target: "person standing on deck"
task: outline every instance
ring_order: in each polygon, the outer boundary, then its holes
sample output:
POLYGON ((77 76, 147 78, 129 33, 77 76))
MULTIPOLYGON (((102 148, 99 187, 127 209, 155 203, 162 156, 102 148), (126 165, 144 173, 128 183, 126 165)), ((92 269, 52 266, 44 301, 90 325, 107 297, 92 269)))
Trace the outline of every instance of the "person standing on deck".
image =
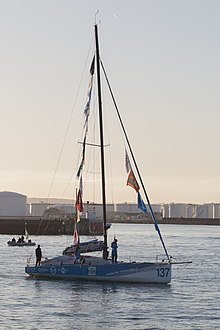
POLYGON ((35 251, 36 257, 36 265, 35 266, 39 265, 39 267, 41 263, 42 253, 42 252, 39 244, 35 251))
POLYGON ((112 254, 112 263, 117 263, 117 251, 118 247, 117 242, 118 241, 115 237, 112 243, 111 242, 112 254))

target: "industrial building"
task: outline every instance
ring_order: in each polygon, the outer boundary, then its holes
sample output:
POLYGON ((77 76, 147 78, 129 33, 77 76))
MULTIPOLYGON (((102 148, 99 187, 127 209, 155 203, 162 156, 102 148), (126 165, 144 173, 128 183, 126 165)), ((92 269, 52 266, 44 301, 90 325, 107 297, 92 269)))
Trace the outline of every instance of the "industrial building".
MULTIPOLYGON (((74 203, 69 200, 60 204, 42 201, 39 203, 31 203, 27 204, 27 196, 15 192, 3 191, 0 194, 0 217, 11 216, 19 216, 17 217, 25 216, 42 217, 46 211, 50 208, 61 210, 64 216, 70 216, 76 213, 75 212, 74 203)), ((159 204, 152 204, 152 208, 155 213, 160 214, 164 218, 186 218, 193 219, 191 218, 220 219, 220 203, 195 204, 179 203, 172 203, 166 204, 163 203, 159 204)), ((134 214, 141 213, 141 211, 138 207, 137 203, 119 203, 115 204, 107 204, 107 216, 111 217, 115 214, 134 214)), ((84 205, 83 217, 92 217, 93 215, 98 218, 102 217, 102 205, 86 202, 84 205)), ((148 214, 149 210, 147 206, 148 214)))
POLYGON ((0 216, 25 216, 29 215, 27 208, 27 196, 23 195, 22 194, 8 191, 4 191, 0 192, 0 216))

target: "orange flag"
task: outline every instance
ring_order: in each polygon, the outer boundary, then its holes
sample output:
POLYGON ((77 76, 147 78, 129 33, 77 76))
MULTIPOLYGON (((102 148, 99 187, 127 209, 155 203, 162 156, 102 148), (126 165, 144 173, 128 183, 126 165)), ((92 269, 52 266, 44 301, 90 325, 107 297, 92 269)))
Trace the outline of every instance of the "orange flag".
POLYGON ((127 181, 127 185, 130 186, 136 190, 136 192, 138 192, 140 188, 134 174, 132 169, 130 169, 130 170, 127 181))

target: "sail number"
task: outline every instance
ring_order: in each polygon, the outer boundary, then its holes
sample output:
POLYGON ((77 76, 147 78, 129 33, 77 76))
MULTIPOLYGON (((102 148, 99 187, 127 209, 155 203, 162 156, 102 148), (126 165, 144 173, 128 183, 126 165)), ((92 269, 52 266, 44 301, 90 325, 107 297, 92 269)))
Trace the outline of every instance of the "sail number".
POLYGON ((163 267, 165 268, 158 268, 156 269, 157 273, 157 276, 160 277, 168 277, 170 270, 170 268, 169 268, 163 267))

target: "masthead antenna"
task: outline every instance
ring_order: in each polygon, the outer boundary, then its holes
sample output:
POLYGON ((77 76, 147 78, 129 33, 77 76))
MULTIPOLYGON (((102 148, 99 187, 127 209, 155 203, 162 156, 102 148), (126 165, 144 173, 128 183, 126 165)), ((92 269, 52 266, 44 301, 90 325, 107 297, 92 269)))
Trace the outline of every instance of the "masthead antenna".
POLYGON ((101 21, 99 20, 98 24, 97 21, 97 17, 99 13, 99 10, 97 10, 95 16, 95 25, 100 24, 101 21))

